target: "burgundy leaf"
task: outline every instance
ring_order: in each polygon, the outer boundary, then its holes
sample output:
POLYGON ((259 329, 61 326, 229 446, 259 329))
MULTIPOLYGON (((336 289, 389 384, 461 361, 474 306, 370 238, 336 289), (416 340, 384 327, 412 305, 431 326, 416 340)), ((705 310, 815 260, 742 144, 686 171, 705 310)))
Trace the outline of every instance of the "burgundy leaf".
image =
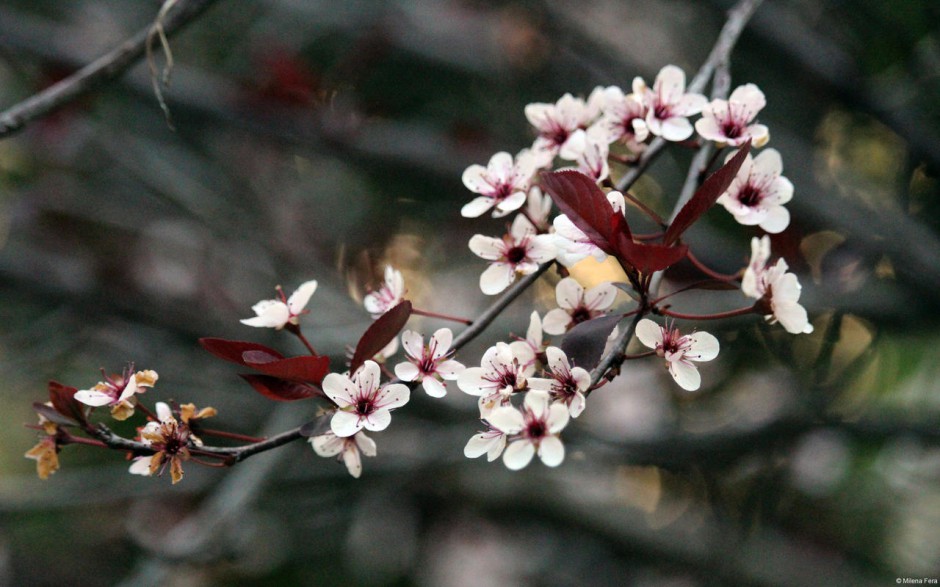
POLYGON ((332 413, 326 413, 300 427, 300 434, 305 437, 310 437, 319 436, 331 431, 330 423, 331 424, 332 413))
POLYGON ((685 258, 688 249, 687 245, 670 246, 654 243, 635 242, 627 236, 622 236, 618 239, 616 256, 625 261, 643 273, 647 274, 665 269, 685 258))
POLYGON ((350 373, 354 373, 365 361, 373 357, 395 338, 402 329, 410 316, 412 307, 410 301, 404 300, 374 321, 359 340, 350 364, 350 373))
POLYGON ((247 353, 253 363, 262 363, 285 358, 279 352, 264 345, 245 341, 237 341, 206 337, 199 339, 200 345, 210 353, 224 360, 244 366, 256 367, 256 364, 249 364, 246 358, 247 353), (263 355, 271 357, 268 361, 262 360, 263 355))
POLYGON ((685 231, 709 209, 713 206, 719 197, 728 189, 749 152, 751 144, 749 139, 730 160, 706 179, 688 202, 685 204, 667 230, 663 242, 668 245, 677 241, 685 231))
POLYGON ((323 396, 323 392, 316 386, 310 384, 287 380, 268 375, 240 374, 256 391, 268 398, 277 401, 294 401, 317 396, 323 396))
POLYGON ((244 356, 246 366, 252 367, 265 374, 292 381, 313 383, 319 385, 329 370, 330 359, 325 356, 302 356, 273 360, 265 360, 270 356, 265 353, 256 351, 245 351, 244 356), (262 359, 256 363, 255 358, 262 359))
POLYGON ((581 323, 572 328, 564 337, 561 347, 574 366, 578 366, 588 370, 593 369, 599 362, 609 336, 619 321, 623 318, 623 314, 613 314, 596 318, 581 323))
POLYGON ((34 402, 32 407, 37 413, 55 424, 65 426, 77 426, 79 422, 58 412, 55 408, 40 402, 34 402))
POLYGON ((569 170, 553 172, 541 172, 540 183, 544 191, 550 195, 557 206, 591 241, 607 254, 615 254, 611 236, 623 230, 630 234, 622 214, 615 213, 621 220, 612 219, 613 208, 604 193, 591 178, 577 171, 569 170))
POLYGON ((49 381, 48 386, 50 400, 55 410, 67 418, 75 420, 81 423, 87 422, 84 405, 73 398, 78 389, 74 387, 67 386, 55 381, 49 381))

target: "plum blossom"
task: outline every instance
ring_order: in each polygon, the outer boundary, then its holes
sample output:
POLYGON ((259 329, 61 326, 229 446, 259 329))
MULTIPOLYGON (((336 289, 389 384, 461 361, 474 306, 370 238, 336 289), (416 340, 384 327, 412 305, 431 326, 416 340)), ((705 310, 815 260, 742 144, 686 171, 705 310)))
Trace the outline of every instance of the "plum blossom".
POLYGON ((578 166, 575 169, 591 178, 596 182, 601 182, 609 177, 610 170, 608 161, 609 149, 609 145, 607 142, 599 141, 589 138, 585 140, 584 150, 574 159, 578 166))
POLYGON ((453 332, 447 328, 441 328, 434 333, 429 341, 428 345, 424 345, 424 338, 418 333, 407 329, 401 334, 402 344, 408 357, 408 361, 396 364, 394 371, 397 377, 404 381, 419 381, 428 395, 437 398, 444 397, 447 392, 442 380, 456 380, 458 376, 465 368, 463 364, 448 358, 452 353, 450 349, 453 339, 453 332))
POLYGON ((189 444, 191 433, 186 422, 180 423, 175 419, 169 406, 163 402, 157 402, 155 406, 159 422, 149 421, 140 431, 140 441, 151 448, 155 453, 150 457, 136 457, 129 469, 129 473, 147 476, 160 475, 169 466, 173 485, 182 480, 183 475, 182 462, 190 458, 189 444))
POLYGON ((598 115, 603 97, 603 88, 598 87, 593 91, 586 102, 567 93, 555 103, 538 103, 528 104, 525 108, 526 119, 535 127, 539 134, 532 147, 532 151, 538 156, 538 167, 549 166, 556 155, 568 160, 575 160, 584 147, 585 135, 584 131, 598 115))
POLYGON ((770 256, 770 244, 769 237, 765 236, 759 239, 755 237, 751 241, 752 253, 751 260, 742 279, 742 291, 745 295, 763 301, 769 313, 765 313, 765 319, 772 323, 779 322, 790 334, 809 333, 813 332, 813 326, 809 321, 806 310, 798 303, 801 292, 801 286, 796 275, 788 272, 788 265, 782 257, 772 266, 768 267, 767 262, 770 256))
POLYGON ((517 275, 527 275, 536 271, 539 265, 555 258, 556 252, 553 238, 549 235, 536 235, 528 221, 522 216, 517 216, 510 229, 510 233, 499 239, 477 234, 469 240, 469 247, 475 254, 493 263, 481 274, 480 285, 483 294, 494 295, 503 291, 515 280, 517 275))
POLYGON ((702 118, 696 122, 695 129, 703 138, 717 143, 734 147, 742 146, 749 138, 754 147, 761 147, 769 141, 769 131, 765 125, 751 123, 767 103, 762 91, 755 84, 747 84, 734 89, 728 100, 714 99, 702 109, 702 118))
POLYGON ((466 368, 457 378, 458 387, 467 394, 480 397, 479 404, 481 416, 485 418, 495 407, 509 402, 509 398, 514 392, 525 391, 528 387, 527 378, 533 370, 522 365, 508 344, 499 341, 495 346, 488 348, 481 360, 481 366, 466 368))
POLYGON ((379 289, 368 294, 364 297, 363 302, 365 308, 371 315, 373 319, 377 319, 389 310, 399 304, 404 298, 405 290, 403 278, 401 272, 389 265, 385 267, 384 277, 384 281, 382 285, 379 289))
POLYGON ((124 420, 133 415, 136 402, 135 394, 141 393, 154 386, 158 378, 156 371, 148 370, 133 372, 133 365, 129 365, 120 376, 108 376, 102 371, 105 380, 96 384, 93 388, 77 391, 74 396, 75 400, 90 406, 97 407, 106 405, 111 407, 111 415, 117 420, 124 420))
POLYGON ((701 94, 685 92, 686 84, 685 74, 678 66, 668 65, 660 70, 651 90, 641 78, 637 77, 632 81, 633 93, 643 104, 647 110, 646 124, 650 133, 670 141, 682 141, 687 139, 693 134, 693 125, 688 121, 688 117, 699 113, 707 103, 707 98, 701 94))
POLYGON ((288 299, 280 286, 275 287, 279 298, 259 301, 252 308, 256 315, 255 317, 241 320, 243 324, 255 327, 274 328, 279 330, 290 324, 295 326, 299 324, 299 316, 306 312, 304 309, 317 287, 317 280, 312 280, 302 283, 288 299))
POLYGON ((361 431, 350 437, 340 437, 331 432, 310 438, 309 441, 313 449, 321 457, 336 457, 344 463, 349 473, 355 478, 359 478, 362 471, 362 465, 361 454, 373 458, 377 453, 377 448, 375 442, 361 431))
POLYGON ((500 456, 505 448, 507 440, 505 433, 495 428, 489 427, 487 431, 481 432, 475 435, 469 440, 464 449, 464 453, 467 458, 476 458, 486 453, 488 461, 492 462, 500 456))
POLYGON ((642 100, 635 94, 624 95, 620 87, 612 86, 605 90, 602 108, 603 114, 587 131, 587 138, 605 142, 609 144, 620 141, 633 151, 638 152, 644 148, 643 143, 650 134, 645 120, 647 113, 647 109, 642 100))
POLYGON ((682 336, 678 329, 661 326, 649 319, 643 319, 637 324, 635 332, 637 337, 645 346, 655 349, 657 355, 666 359, 666 365, 673 378, 679 386, 688 391, 695 391, 700 387, 701 377, 697 368, 691 361, 701 362, 713 360, 719 353, 719 342, 714 336, 706 332, 698 331, 682 336))
POLYGON ((583 412, 585 405, 585 398, 584 393, 590 388, 591 378, 588 371, 580 367, 572 368, 565 353, 559 347, 549 346, 546 350, 547 361, 552 377, 552 379, 530 378, 529 382, 532 389, 546 391, 554 400, 567 406, 572 418, 576 418, 583 412))
POLYGON ((559 307, 550 311, 545 315, 542 326, 545 332, 554 335, 564 334, 567 330, 576 325, 604 314, 607 309, 612 305, 616 297, 617 290, 610 282, 604 282, 586 291, 574 278, 567 277, 558 282, 556 289, 556 301, 559 307))
POLYGON ((543 192, 538 186, 532 186, 529 190, 524 214, 520 214, 527 226, 531 226, 534 232, 539 233, 547 233, 551 227, 551 223, 549 219, 553 204, 551 197, 543 192))
MULTIPOLYGON (((602 251, 565 215, 561 214, 554 219, 553 223, 555 230, 553 237, 557 251, 556 255, 557 261, 566 267, 570 267, 589 256, 593 257, 599 262, 605 261, 607 255, 602 251)), ((625 208, 624 195, 618 191, 611 191, 606 194, 607 199, 610 203, 613 211, 623 212, 625 208)))
POLYGON ((398 383, 380 385, 380 368, 374 361, 366 360, 362 366, 350 377, 344 374, 330 373, 323 379, 322 388, 325 393, 338 407, 331 420, 331 430, 335 435, 343 438, 353 436, 364 428, 371 431, 381 431, 389 426, 391 419, 390 410, 406 405, 410 398, 410 390, 406 385, 398 383))
POLYGON ((520 208, 525 204, 530 181, 538 166, 535 155, 530 150, 523 150, 514 159, 508 152, 499 152, 492 156, 486 167, 476 164, 469 166, 464 172, 462 178, 464 185, 471 191, 480 195, 462 207, 461 212, 462 217, 473 218, 478 217, 493 208, 493 217, 501 217, 520 208))
POLYGON ((525 339, 516 340, 509 344, 513 354, 524 369, 529 370, 533 370, 539 354, 543 352, 543 329, 542 322, 537 311, 533 311, 530 316, 530 320, 525 339))
POLYGON ((531 460, 536 453, 545 465, 552 467, 560 465, 564 459, 564 447, 557 434, 568 424, 569 412, 567 407, 561 404, 550 404, 550 398, 547 392, 533 390, 526 395, 522 411, 510 406, 497 407, 487 418, 491 426, 509 435, 517 435, 508 445, 503 454, 504 463, 511 470, 523 469, 531 460))
POLYGON ((723 205, 727 211, 731 213, 740 224, 748 226, 757 225, 768 233, 775 234, 782 232, 788 225, 790 220, 789 211, 782 206, 792 199, 793 185, 788 179, 782 176, 782 159, 775 149, 768 149, 753 158, 748 154, 727 191, 720 196, 717 202, 723 205))

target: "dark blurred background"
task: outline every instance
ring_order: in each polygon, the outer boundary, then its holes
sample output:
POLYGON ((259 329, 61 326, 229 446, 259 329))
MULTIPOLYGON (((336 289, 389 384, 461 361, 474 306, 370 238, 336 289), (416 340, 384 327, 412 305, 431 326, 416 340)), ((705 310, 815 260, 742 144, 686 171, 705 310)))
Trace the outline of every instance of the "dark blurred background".
MULTIPOLYGON (((216 426, 260 436, 301 424, 316 412, 312 402, 274 406, 196 344, 201 335, 256 340, 301 354, 297 341, 240 325, 255 301, 313 278, 321 284, 303 324, 314 345, 337 363, 370 321, 358 300, 389 262, 403 270, 411 299, 424 309, 474 316, 489 302, 476 285, 483 264, 465 246, 473 233, 499 234, 504 220, 460 218, 459 208, 471 195, 460 182, 461 171, 500 150, 516 151, 532 142, 524 105, 652 77, 670 62, 692 75, 706 58, 731 3, 676 0, 327 2, 312 0, 222 0, 170 41, 176 63, 166 97, 175 131, 170 129, 154 96, 146 64, 0 142, 0 471, 0 585, 350 585, 491 586, 514 585, 887 585, 905 577, 940 579, 940 337, 936 335, 940 284, 940 5, 932 0, 769 0, 759 9, 731 58, 732 85, 754 82, 768 95, 761 117, 795 187, 792 227, 773 246, 799 273, 816 332, 799 338, 748 320, 708 326, 723 341, 722 357, 705 367, 701 392, 681 394, 657 363, 634 361, 563 433, 568 458, 557 471, 535 463, 522 472, 462 456, 462 447, 478 427, 475 400, 455 388, 440 402, 416 392, 388 431, 375 435, 380 450, 358 481, 300 441, 223 471, 188 465, 183 483, 130 476, 121 454, 70 445, 60 455, 62 471, 42 482, 22 454, 35 443, 31 402, 45 400, 47 379, 85 388, 130 361, 161 374, 147 401, 172 399, 220 408, 216 426)), ((152 22, 160 2, 7 0, 0 2, 0 107, 7 108, 88 63, 152 22)), ((728 272, 741 267, 751 234, 718 208, 689 237, 709 262, 728 272)), ((659 159, 634 192, 662 212, 671 208, 692 153, 673 148, 659 159)), ((458 357, 472 365, 486 346, 525 330, 528 313, 553 307, 549 277, 458 357)), ((609 277, 602 267, 577 274, 587 284, 609 277)), ((445 323, 423 318, 412 323, 427 334, 445 323)))

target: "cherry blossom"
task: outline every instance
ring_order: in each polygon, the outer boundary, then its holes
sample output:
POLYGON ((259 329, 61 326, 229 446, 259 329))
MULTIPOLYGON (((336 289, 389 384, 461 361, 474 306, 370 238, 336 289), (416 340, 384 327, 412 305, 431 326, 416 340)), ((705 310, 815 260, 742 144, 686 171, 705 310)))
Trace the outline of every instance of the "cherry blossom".
POLYGON ((502 453, 507 443, 506 434, 500 430, 490 427, 487 431, 481 432, 475 435, 469 440, 464 449, 465 456, 469 458, 476 458, 487 453, 487 460, 491 462, 498 458, 502 453))
POLYGON ((525 106, 525 116, 540 134, 532 146, 532 151, 538 156, 538 167, 549 166, 556 155, 569 160, 576 159, 584 147, 585 135, 584 131, 598 115, 603 97, 603 88, 597 87, 586 102, 567 93, 555 103, 535 103, 525 106))
POLYGON ((610 282, 604 282, 586 291, 574 278, 568 277, 560 280, 556 287, 556 301, 559 307, 550 311, 545 315, 542 325, 545 332, 554 335, 564 334, 567 330, 576 325, 604 314, 607 309, 612 305, 616 297, 617 290, 610 282))
POLYGON ((587 138, 605 142, 609 144, 620 141, 633 151, 638 152, 644 148, 643 143, 650 134, 645 120, 647 113, 647 109, 642 100, 635 94, 624 95, 620 87, 612 86, 605 90, 602 108, 604 114, 587 131, 587 138))
POLYGON ((688 391, 695 391, 700 387, 701 377, 696 366, 692 362, 712 361, 719 353, 719 342, 714 336, 706 332, 698 331, 682 336, 678 329, 661 326, 649 319, 643 319, 637 324, 635 332, 637 337, 645 346, 655 349, 657 355, 666 359, 666 365, 670 373, 678 385, 688 391))
POLYGON ((105 380, 96 384, 93 388, 77 391, 73 397, 78 401, 88 406, 98 407, 107 405, 111 407, 111 415, 117 420, 124 420, 133 415, 136 401, 135 394, 141 393, 154 386, 158 378, 158 374, 151 370, 139 371, 133 374, 133 366, 131 365, 126 368, 121 376, 108 376, 102 371, 105 380))
POLYGON ((456 380, 458 376, 465 368, 463 364, 448 358, 451 353, 450 349, 453 339, 453 332, 447 328, 441 328, 434 333, 425 347, 423 336, 416 332, 407 329, 401 334, 402 344, 408 356, 408 362, 397 363, 394 370, 397 377, 404 381, 420 381, 426 393, 432 397, 438 398, 446 396, 447 390, 441 380, 456 380))
POLYGON ((552 375, 552 379, 530 378, 529 382, 531 389, 547 391, 553 399, 567 406, 572 418, 576 418, 583 412, 585 405, 585 399, 584 392, 590 388, 591 378, 588 371, 580 367, 572 368, 565 353, 559 347, 549 346, 546 350, 547 363, 552 375))
POLYGON ((140 441, 154 450, 154 454, 149 457, 136 457, 128 470, 132 474, 149 476, 161 474, 169 466, 172 484, 178 483, 183 477, 182 462, 190 458, 190 452, 188 447, 191 435, 187 422, 180 423, 175 419, 169 406, 163 402, 156 402, 156 410, 159 422, 150 421, 140 430, 140 441))
POLYGON ((790 220, 789 211, 782 206, 792 199, 793 185, 788 179, 782 176, 782 159, 775 149, 766 149, 753 159, 749 153, 728 189, 717 201, 731 213, 740 224, 748 226, 757 225, 768 233, 775 234, 782 232, 788 225, 790 220))
POLYGON ((610 170, 608 161, 609 149, 609 143, 589 138, 585 140, 584 150, 574 159, 578 166, 575 169, 591 178, 596 182, 601 182, 609 176, 610 170))
POLYGON ((539 264, 555 259, 556 251, 553 238, 549 235, 536 235, 528 221, 522 216, 517 216, 510 229, 510 233, 499 239, 478 234, 472 237, 468 245, 475 254, 493 263, 481 274, 480 285, 482 292, 488 295, 494 295, 503 291, 515 280, 517 275, 527 275, 537 271, 539 264))
POLYGON ((364 428, 371 431, 381 431, 389 426, 391 419, 390 410, 403 406, 410 400, 410 390, 406 385, 398 383, 380 385, 380 368, 374 361, 368 360, 350 377, 344 374, 330 373, 323 379, 322 388, 326 395, 337 404, 338 408, 331 420, 331 430, 338 436, 343 438, 352 436, 364 428))
POLYGON ((519 435, 508 444, 503 454, 504 463, 511 471, 524 468, 536 453, 545 465, 552 467, 560 465, 564 459, 564 447, 557 434, 567 425, 569 418, 568 408, 561 404, 551 404, 548 393, 541 391, 531 391, 526 395, 522 411, 510 406, 497 407, 487 418, 491 426, 509 435, 519 435))
POLYGON ((702 94, 685 93, 686 83, 685 73, 679 68, 673 65, 668 65, 661 69, 656 78, 651 90, 639 76, 633 80, 633 93, 641 101, 647 110, 646 121, 649 132, 670 141, 682 141, 687 139, 693 134, 693 127, 686 117, 698 114, 707 103, 707 99, 702 94))
POLYGON ((377 319, 389 310, 399 304, 404 298, 405 291, 403 278, 401 272, 389 265, 385 268, 383 284, 379 289, 368 294, 364 297, 363 302, 365 308, 371 315, 373 319, 377 319))
POLYGON ((279 298, 259 301, 251 308, 257 316, 247 319, 242 319, 241 323, 249 326, 281 329, 290 324, 299 325, 299 316, 305 313, 304 309, 317 287, 317 280, 312 280, 302 283, 290 297, 286 298, 280 286, 276 288, 279 298))
POLYGON ((695 123, 695 129, 704 139, 714 141, 719 144, 735 147, 740 146, 750 139, 753 147, 761 147, 769 141, 769 131, 765 125, 751 123, 767 103, 762 91, 755 84, 747 84, 734 89, 728 100, 714 99, 702 109, 702 118, 695 123))
MULTIPOLYGON (((594 257, 599 262, 604 261, 608 256, 602 251, 565 215, 561 214, 554 219, 553 224, 555 231, 553 236, 556 249, 556 257, 559 263, 567 267, 571 267, 589 256, 594 257)), ((609 191, 606 196, 611 205, 613 211, 623 212, 625 208, 624 195, 618 191, 609 191)))
POLYGON ((765 236, 759 239, 755 237, 751 241, 752 253, 751 260, 742 279, 742 292, 747 296, 764 301, 769 311, 764 318, 771 323, 779 322, 790 334, 811 333, 815 329, 809 321, 807 311, 798 303, 801 293, 801 286, 796 275, 787 272, 789 266, 782 257, 773 266, 767 267, 767 262, 770 256, 770 244, 769 237, 765 236))
POLYGON ((530 316, 530 320, 525 339, 517 340, 509 344, 513 354, 524 369, 530 370, 534 370, 535 364, 539 354, 543 352, 543 331, 542 322, 537 311, 533 311, 530 316))
POLYGON ((493 217, 501 217, 522 207, 526 202, 528 186, 538 166, 536 156, 530 150, 523 150, 514 159, 508 152, 499 152, 492 156, 486 168, 476 164, 465 169, 462 178, 464 185, 471 191, 480 195, 461 208, 461 215, 470 218, 478 217, 494 207, 493 217))
POLYGON ((377 448, 375 442, 361 431, 350 437, 340 437, 331 432, 310 438, 309 441, 313 449, 321 457, 336 457, 344 462, 349 473, 355 478, 359 478, 362 472, 362 465, 361 454, 373 458, 377 453, 377 448))
POLYGON ((489 348, 484 354, 481 360, 481 366, 466 368, 457 378, 458 387, 467 394, 480 397, 479 404, 481 416, 486 417, 494 408, 508 402, 512 393, 527 390, 527 378, 532 372, 531 368, 523 366, 508 344, 499 341, 495 346, 489 348))

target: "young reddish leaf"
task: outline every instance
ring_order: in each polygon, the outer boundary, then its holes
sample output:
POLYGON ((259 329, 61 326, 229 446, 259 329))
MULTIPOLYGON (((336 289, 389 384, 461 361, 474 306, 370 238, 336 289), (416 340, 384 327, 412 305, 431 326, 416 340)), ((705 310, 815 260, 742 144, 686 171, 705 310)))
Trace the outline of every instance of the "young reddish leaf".
POLYGON ((250 365, 246 356, 254 363, 268 362, 285 358, 279 352, 264 345, 245 341, 235 341, 209 337, 199 339, 200 345, 210 353, 224 360, 244 366, 256 367, 255 363, 250 365), (266 356, 272 357, 266 361, 262 358, 266 356))
POLYGON ((55 408, 40 402, 34 402, 32 407, 37 413, 55 424, 63 426, 77 426, 79 422, 60 413, 55 408))
POLYGON ((277 401, 294 401, 317 396, 323 396, 323 392, 317 387, 310 384, 287 380, 268 375, 239 374, 246 381, 258 392, 268 398, 277 401))
POLYGON ((622 226, 612 216, 613 209, 605 194, 592 179, 577 171, 569 170, 553 172, 541 172, 540 183, 544 191, 550 195, 557 206, 591 241, 607 254, 615 254, 612 236, 623 230, 630 234, 622 214, 615 213, 622 220, 622 226))
POLYGON ((728 189, 752 147, 749 139, 730 160, 706 179, 688 202, 685 204, 667 230, 663 242, 668 245, 677 241, 684 232, 708 210, 712 207, 720 196, 728 189))
POLYGON ((78 391, 76 387, 67 386, 55 381, 49 381, 48 386, 50 400, 55 410, 59 413, 66 417, 81 423, 87 422, 84 405, 74 399, 74 395, 78 391))
POLYGON ((270 355, 256 351, 246 351, 243 355, 245 359, 245 365, 252 367, 265 374, 292 381, 313 383, 319 385, 329 370, 330 359, 325 356, 300 356, 274 360, 266 360, 270 355), (261 360, 256 362, 256 358, 261 360))
POLYGON ((588 370, 593 369, 599 362, 609 336, 619 321, 623 318, 622 314, 612 314, 585 321, 575 326, 566 334, 561 344, 561 348, 573 364, 588 370))
POLYGON ((404 300, 374 321, 359 340, 350 364, 350 373, 354 373, 365 361, 372 358, 397 336, 404 326, 410 316, 412 307, 410 301, 404 300))
POLYGON ((647 243, 635 242, 627 236, 621 236, 617 242, 616 256, 624 260, 641 272, 646 274, 663 270, 685 258, 688 249, 687 245, 670 246, 654 243, 647 243))

